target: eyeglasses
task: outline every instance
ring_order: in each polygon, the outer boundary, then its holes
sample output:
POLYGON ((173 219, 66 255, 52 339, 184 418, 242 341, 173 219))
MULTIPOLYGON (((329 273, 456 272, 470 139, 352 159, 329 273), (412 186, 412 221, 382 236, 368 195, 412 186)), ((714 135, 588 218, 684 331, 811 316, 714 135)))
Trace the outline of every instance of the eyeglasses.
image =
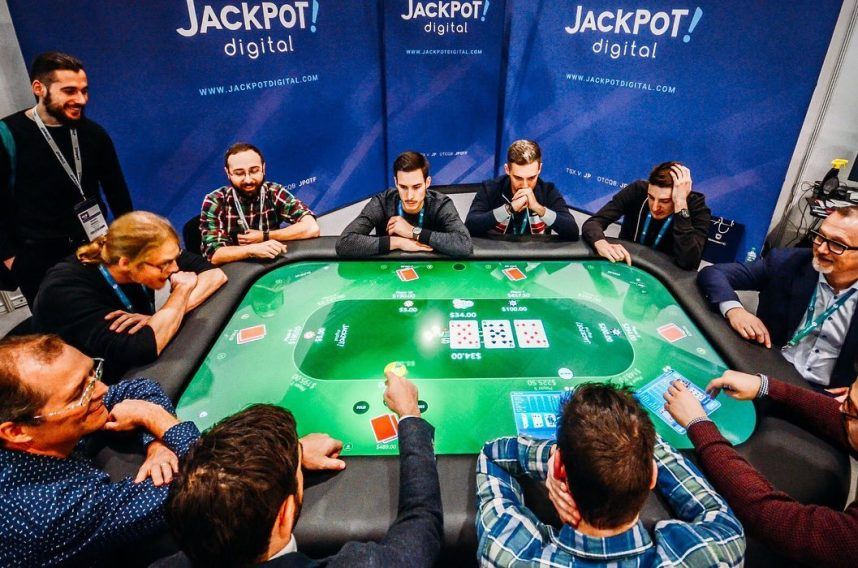
POLYGON ((822 246, 823 242, 827 244, 830 251, 836 255, 842 255, 845 251, 852 250, 858 250, 858 247, 853 246, 849 246, 845 244, 828 238, 814 230, 808 231, 812 236, 812 243, 817 246, 822 246))
POLYGON ((182 253, 181 249, 179 253, 176 257, 160 263, 156 264, 144 261, 140 263, 156 269, 162 273, 166 271, 175 263, 176 263, 178 258, 182 253))
POLYGON ((62 414, 76 410, 82 407, 87 407, 92 398, 95 388, 96 383, 102 379, 103 373, 103 367, 104 359, 100 358, 93 358, 93 367, 90 372, 80 399, 75 403, 65 408, 40 415, 34 416, 32 420, 39 420, 62 414))

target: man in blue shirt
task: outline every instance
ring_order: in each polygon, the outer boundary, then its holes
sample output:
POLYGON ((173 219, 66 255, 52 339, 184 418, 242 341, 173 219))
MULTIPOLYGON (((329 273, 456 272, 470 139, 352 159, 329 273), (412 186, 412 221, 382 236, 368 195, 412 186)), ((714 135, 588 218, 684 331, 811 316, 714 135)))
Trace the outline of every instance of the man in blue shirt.
POLYGON ((0 566, 90 565, 106 562, 112 551, 149 538, 166 528, 162 507, 179 460, 200 434, 193 423, 177 421, 170 401, 156 383, 146 379, 125 380, 108 389, 101 381, 102 360, 89 358, 54 335, 34 335, 0 340, 0 566), (146 447, 146 458, 136 478, 112 483, 107 474, 95 468, 84 452, 92 434, 102 430, 112 432, 140 431, 140 440, 146 447))
POLYGON ((482 564, 502 566, 541 564, 563 566, 606 564, 628 566, 741 566, 745 548, 744 530, 727 505, 692 464, 657 436, 650 418, 627 390, 599 384, 586 384, 579 387, 561 409, 556 440, 539 441, 525 438, 503 438, 487 443, 479 457, 477 467, 478 518, 478 558, 482 564), (558 530, 542 522, 524 505, 523 492, 515 477, 524 475, 546 480, 549 496, 564 525, 558 530), (651 535, 639 518, 642 507, 655 487, 679 519, 658 522, 651 535))

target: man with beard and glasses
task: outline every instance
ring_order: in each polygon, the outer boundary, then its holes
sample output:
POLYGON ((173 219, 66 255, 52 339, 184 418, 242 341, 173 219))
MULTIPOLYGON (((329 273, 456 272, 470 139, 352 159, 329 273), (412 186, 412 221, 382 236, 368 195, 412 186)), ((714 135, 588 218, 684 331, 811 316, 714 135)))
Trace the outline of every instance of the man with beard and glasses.
POLYGON ((12 114, 0 121, 0 248, 1 270, 10 271, 31 306, 46 272, 61 259, 72 253, 77 246, 94 239, 106 231, 105 210, 99 187, 115 218, 132 210, 131 198, 111 139, 103 127, 83 116, 89 95, 87 77, 81 61, 68 54, 50 52, 36 56, 31 69, 32 90, 38 102, 35 107, 12 114))
POLYGON ((230 183, 209 193, 204 199, 200 216, 200 231, 202 239, 202 254, 215 265, 252 258, 271 259, 286 251, 286 241, 313 238, 319 236, 319 227, 311 210, 280 184, 265 180, 265 160, 260 150, 249 143, 236 143, 228 149, 224 158, 224 168, 230 183), (286 221, 290 225, 281 228, 286 221))
POLYGON ((812 249, 774 249, 766 257, 749 264, 734 263, 708 266, 699 273, 697 282, 707 300, 727 319, 731 327, 745 339, 770 347, 774 345, 782 348, 783 355, 810 384, 817 387, 834 387, 840 389, 849 385, 855 377, 858 348, 858 320, 855 316, 858 299, 858 205, 838 208, 823 222, 817 231, 811 231, 812 249), (759 307, 755 315, 746 310, 739 301, 735 290, 759 290, 759 307))

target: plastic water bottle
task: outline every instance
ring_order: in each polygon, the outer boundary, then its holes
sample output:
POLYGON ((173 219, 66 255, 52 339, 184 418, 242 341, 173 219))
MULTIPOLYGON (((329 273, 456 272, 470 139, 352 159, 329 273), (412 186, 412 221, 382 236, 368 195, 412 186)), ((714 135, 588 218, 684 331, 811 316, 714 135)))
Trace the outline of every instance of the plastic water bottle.
POLYGON ((745 260, 746 263, 750 263, 755 261, 757 259, 757 255, 756 248, 752 247, 747 253, 745 260))

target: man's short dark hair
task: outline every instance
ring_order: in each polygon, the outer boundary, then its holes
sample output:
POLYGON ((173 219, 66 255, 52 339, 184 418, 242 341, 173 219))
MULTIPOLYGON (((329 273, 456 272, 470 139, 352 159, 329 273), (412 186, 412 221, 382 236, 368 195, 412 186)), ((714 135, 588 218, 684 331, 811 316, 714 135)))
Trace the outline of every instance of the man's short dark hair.
POLYGON ((558 447, 565 467, 568 487, 575 500, 583 519, 596 528, 603 529, 615 528, 631 522, 640 512, 649 494, 653 471, 653 456, 655 440, 654 427, 647 413, 635 400, 630 390, 609 385, 592 383, 579 386, 563 406, 557 438, 558 447))
POLYGON ((32 423, 34 415, 47 403, 47 393, 36 390, 27 384, 21 375, 19 361, 23 358, 30 358, 45 364, 50 364, 62 353, 65 343, 56 335, 48 334, 8 337, 0 340, 0 422, 32 423))
POLYGON ((253 151, 259 156, 263 165, 265 164, 265 159, 261 151, 255 146, 249 143, 243 142, 238 142, 229 147, 224 156, 224 167, 228 169, 228 159, 233 155, 247 151, 253 151))
POLYGON ((672 188, 674 183, 671 174, 671 168, 674 166, 678 166, 683 165, 675 161, 668 161, 660 164, 655 167, 650 174, 648 179, 648 183, 655 186, 665 188, 672 188))
POLYGON ((74 56, 59 52, 53 51, 40 54, 34 59, 31 66, 30 75, 31 82, 38 80, 47 87, 54 81, 54 71, 67 70, 76 72, 84 69, 82 61, 74 56))
POLYGON ((221 421, 204 434, 186 455, 172 484, 166 507, 166 515, 176 540, 195 565, 246 566, 261 561, 269 546, 271 532, 282 504, 289 496, 297 493, 297 470, 300 464, 295 418, 289 411, 273 405, 257 404, 221 421))
POLYGON ((407 151, 400 154, 393 163, 393 172, 395 177, 398 172, 411 172, 419 169, 422 171, 424 179, 429 176, 430 164, 426 157, 421 153, 413 151, 407 151))

